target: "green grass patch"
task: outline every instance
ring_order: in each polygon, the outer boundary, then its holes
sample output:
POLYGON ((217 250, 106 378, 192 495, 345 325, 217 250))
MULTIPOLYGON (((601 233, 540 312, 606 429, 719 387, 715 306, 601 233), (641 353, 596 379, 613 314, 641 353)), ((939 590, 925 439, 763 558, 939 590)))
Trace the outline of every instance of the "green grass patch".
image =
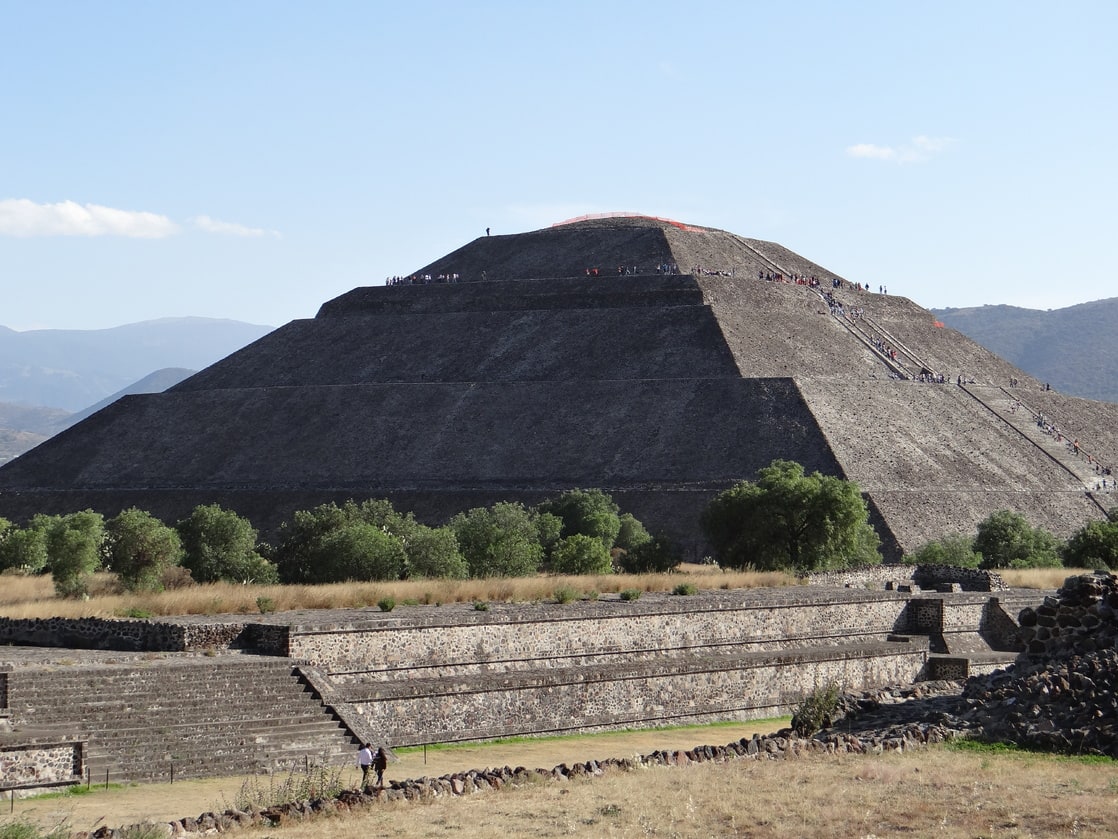
MULTIPOLYGON (((34 795, 32 799, 36 801, 65 799, 90 795, 100 792, 119 790, 135 786, 134 784, 110 783, 106 786, 104 782, 98 783, 95 779, 91 787, 87 787, 84 782, 58 790, 34 795)), ((1 834, 0 839, 4 839, 1 834)))
POLYGON ((1106 755, 1082 754, 1072 754, 1055 752, 1004 741, 987 741, 976 739, 957 739, 945 743, 945 747, 949 750, 992 756, 1018 756, 1023 759, 1046 759, 1058 761, 1072 761, 1077 763, 1113 765, 1116 759, 1106 755))
MULTIPOLYGON (((532 736, 526 735, 480 741, 465 741, 438 743, 394 748, 393 752, 399 755, 422 753, 425 747, 427 751, 450 751, 458 749, 474 749, 496 746, 553 742, 574 739, 591 740, 626 734, 691 731, 698 733, 720 729, 740 727, 744 724, 763 726, 771 725, 773 731, 789 726, 790 716, 745 721, 723 721, 698 725, 660 726, 649 728, 626 728, 607 731, 562 735, 552 735, 532 736)), ((724 745, 720 743, 710 743, 707 745, 724 745)))

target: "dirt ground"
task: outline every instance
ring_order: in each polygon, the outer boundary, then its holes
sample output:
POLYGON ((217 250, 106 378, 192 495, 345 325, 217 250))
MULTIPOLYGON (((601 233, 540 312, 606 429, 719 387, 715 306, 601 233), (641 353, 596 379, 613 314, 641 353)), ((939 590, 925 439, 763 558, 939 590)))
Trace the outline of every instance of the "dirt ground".
MULTIPOLYGON (((726 725, 704 726, 673 729, 599 734, 498 744, 461 745, 448 748, 406 751, 387 767, 386 780, 439 776, 459 771, 507 766, 550 769, 559 764, 651 753, 657 750, 689 749, 699 745, 722 745, 756 733, 768 734, 787 724, 783 720, 770 720, 726 725)), ((93 789, 89 794, 15 800, 13 812, 8 801, 1 802, 0 827, 14 819, 24 819, 47 829, 64 823, 74 830, 90 830, 105 824, 114 827, 148 821, 165 821, 233 807, 246 777, 233 777, 178 781, 172 784, 140 784, 102 790, 93 789)), ((344 785, 357 788, 361 775, 355 765, 341 769, 344 785)))

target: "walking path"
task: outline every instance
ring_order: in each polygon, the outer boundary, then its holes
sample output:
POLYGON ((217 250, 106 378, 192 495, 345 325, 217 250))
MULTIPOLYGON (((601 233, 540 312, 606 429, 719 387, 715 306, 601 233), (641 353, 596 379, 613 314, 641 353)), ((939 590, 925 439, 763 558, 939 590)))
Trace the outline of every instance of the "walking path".
MULTIPOLYGON (((441 776, 449 773, 503 766, 551 769, 559 764, 651 753, 657 750, 685 750, 700 745, 722 745, 757 734, 768 734, 788 724, 786 719, 671 729, 597 734, 493 744, 483 743, 442 748, 404 750, 397 762, 390 763, 385 775, 386 780, 441 776)), ((66 822, 72 830, 91 830, 104 825, 114 827, 146 821, 166 821, 234 807, 244 784, 267 789, 271 780, 266 776, 252 778, 240 777, 183 780, 170 784, 140 784, 94 791, 86 795, 19 799, 10 814, 6 800, 0 816, 0 830, 9 821, 24 819, 47 829, 66 822)), ((354 766, 341 770, 342 785, 356 789, 361 781, 354 752, 354 766)), ((278 772, 273 778, 277 787, 289 776, 278 772)))

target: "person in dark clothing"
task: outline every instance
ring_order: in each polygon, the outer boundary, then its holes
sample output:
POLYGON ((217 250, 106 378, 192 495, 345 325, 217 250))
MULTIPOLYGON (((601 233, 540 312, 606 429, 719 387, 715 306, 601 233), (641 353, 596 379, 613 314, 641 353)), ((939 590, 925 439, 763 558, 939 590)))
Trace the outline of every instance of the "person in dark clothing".
POLYGON ((377 751, 373 761, 373 767, 376 773, 377 787, 383 787, 383 778, 384 772, 387 766, 387 755, 384 748, 380 747, 377 751))

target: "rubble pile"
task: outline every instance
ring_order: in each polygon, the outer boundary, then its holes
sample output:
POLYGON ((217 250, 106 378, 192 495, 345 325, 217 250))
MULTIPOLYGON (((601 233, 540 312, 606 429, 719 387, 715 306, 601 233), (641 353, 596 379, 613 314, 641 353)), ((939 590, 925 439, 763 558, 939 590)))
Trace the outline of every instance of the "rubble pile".
POLYGON ((1012 742, 1025 746, 1068 753, 1102 754, 1118 758, 1118 577, 1110 573, 1097 571, 1091 574, 1069 577, 1055 596, 1047 596, 1039 607, 1022 609, 1019 620, 1025 653, 1012 668, 969 680, 963 695, 987 739, 1012 742))

